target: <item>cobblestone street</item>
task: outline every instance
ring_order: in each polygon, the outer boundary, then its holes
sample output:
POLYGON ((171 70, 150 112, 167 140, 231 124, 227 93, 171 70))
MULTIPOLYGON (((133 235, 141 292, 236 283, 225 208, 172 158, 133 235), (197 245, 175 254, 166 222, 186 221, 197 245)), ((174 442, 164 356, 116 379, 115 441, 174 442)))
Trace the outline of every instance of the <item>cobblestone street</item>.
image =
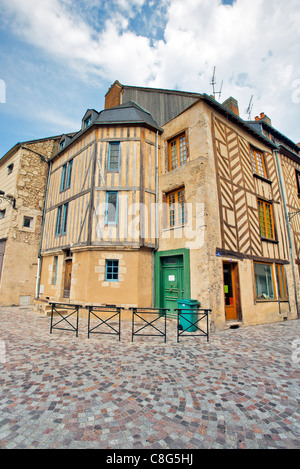
POLYGON ((131 342, 131 322, 122 323, 121 341, 116 336, 100 335, 87 336, 87 319, 80 316, 78 338, 74 333, 55 330, 50 334, 50 317, 23 308, 1 307, 0 312, 0 386, 0 449, 7 449, 87 449, 204 449, 240 448, 253 449, 300 448, 300 320, 228 330, 212 333, 208 343, 204 337, 185 337, 176 343, 176 324, 169 320, 167 327, 167 343, 156 337, 136 337, 131 342))

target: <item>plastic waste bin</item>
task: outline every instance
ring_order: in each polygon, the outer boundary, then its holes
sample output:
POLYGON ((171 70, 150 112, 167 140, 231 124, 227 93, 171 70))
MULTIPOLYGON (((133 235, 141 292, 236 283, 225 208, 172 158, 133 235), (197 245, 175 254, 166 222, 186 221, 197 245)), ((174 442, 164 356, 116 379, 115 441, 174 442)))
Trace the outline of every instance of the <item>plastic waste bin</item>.
POLYGON ((188 299, 177 300, 178 305, 178 309, 182 309, 179 319, 179 323, 183 330, 189 332, 193 332, 197 330, 197 325, 193 325, 190 323, 196 323, 198 316, 198 308, 200 307, 200 303, 196 300, 188 299))

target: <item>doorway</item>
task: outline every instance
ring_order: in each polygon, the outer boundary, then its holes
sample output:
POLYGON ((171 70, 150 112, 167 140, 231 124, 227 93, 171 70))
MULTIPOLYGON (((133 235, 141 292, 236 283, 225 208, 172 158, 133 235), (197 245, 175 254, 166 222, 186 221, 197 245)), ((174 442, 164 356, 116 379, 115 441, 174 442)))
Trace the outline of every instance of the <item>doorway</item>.
POLYGON ((164 257, 162 260, 162 303, 163 303, 162 307, 170 310, 171 311, 167 314, 171 317, 175 316, 175 312, 174 310, 178 308, 177 300, 184 298, 183 266, 183 256, 174 256, 164 257))
POLYGON ((66 298, 70 298, 71 279, 72 275, 72 259, 68 258, 65 261, 65 267, 64 284, 64 288, 63 297, 66 298))
POLYGON ((157 251, 155 254, 155 306, 158 308, 166 308, 170 310, 166 316, 172 318, 177 318, 178 313, 174 310, 178 308, 177 299, 190 299, 190 253, 189 249, 184 248, 182 249, 164 251, 157 251))
POLYGON ((239 277, 238 268, 238 264, 233 262, 224 262, 223 265, 224 292, 225 300, 225 316, 227 321, 241 321, 241 311, 240 292, 239 277))

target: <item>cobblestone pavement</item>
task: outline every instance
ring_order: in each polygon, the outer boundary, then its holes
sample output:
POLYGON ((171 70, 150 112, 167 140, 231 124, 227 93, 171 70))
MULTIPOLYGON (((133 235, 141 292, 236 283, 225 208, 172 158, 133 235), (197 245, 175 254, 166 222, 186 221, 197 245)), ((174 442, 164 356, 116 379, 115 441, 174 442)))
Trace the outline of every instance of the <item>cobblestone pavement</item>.
POLYGON ((0 309, 0 448, 67 449, 81 448, 122 449, 163 449, 242 448, 253 449, 300 448, 299 404, 300 398, 300 320, 221 331, 211 335, 209 343, 204 337, 184 337, 177 344, 175 323, 168 320, 166 344, 160 337, 136 337, 131 342, 131 322, 122 323, 121 341, 116 336, 98 335, 87 336, 87 318, 79 319, 79 334, 77 338, 74 333, 55 330, 50 334, 50 318, 32 311, 16 307, 0 309))

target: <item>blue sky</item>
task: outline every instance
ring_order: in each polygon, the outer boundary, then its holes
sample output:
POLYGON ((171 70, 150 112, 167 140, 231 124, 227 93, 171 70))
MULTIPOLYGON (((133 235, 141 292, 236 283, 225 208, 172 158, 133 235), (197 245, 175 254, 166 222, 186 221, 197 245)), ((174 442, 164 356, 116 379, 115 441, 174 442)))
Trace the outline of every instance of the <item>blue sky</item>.
POLYGON ((128 85, 148 86, 212 94, 211 79, 214 67, 216 71, 217 91, 222 85, 221 103, 231 96, 238 99, 241 117, 247 119, 247 107, 253 95, 252 119, 261 112, 267 113, 276 128, 296 142, 300 141, 299 117, 300 105, 300 0, 275 0, 270 8, 270 0, 184 0, 25 0, 0 0, 0 158, 17 142, 77 131, 87 108, 93 108, 99 111, 104 108, 104 95, 115 80, 128 85))

